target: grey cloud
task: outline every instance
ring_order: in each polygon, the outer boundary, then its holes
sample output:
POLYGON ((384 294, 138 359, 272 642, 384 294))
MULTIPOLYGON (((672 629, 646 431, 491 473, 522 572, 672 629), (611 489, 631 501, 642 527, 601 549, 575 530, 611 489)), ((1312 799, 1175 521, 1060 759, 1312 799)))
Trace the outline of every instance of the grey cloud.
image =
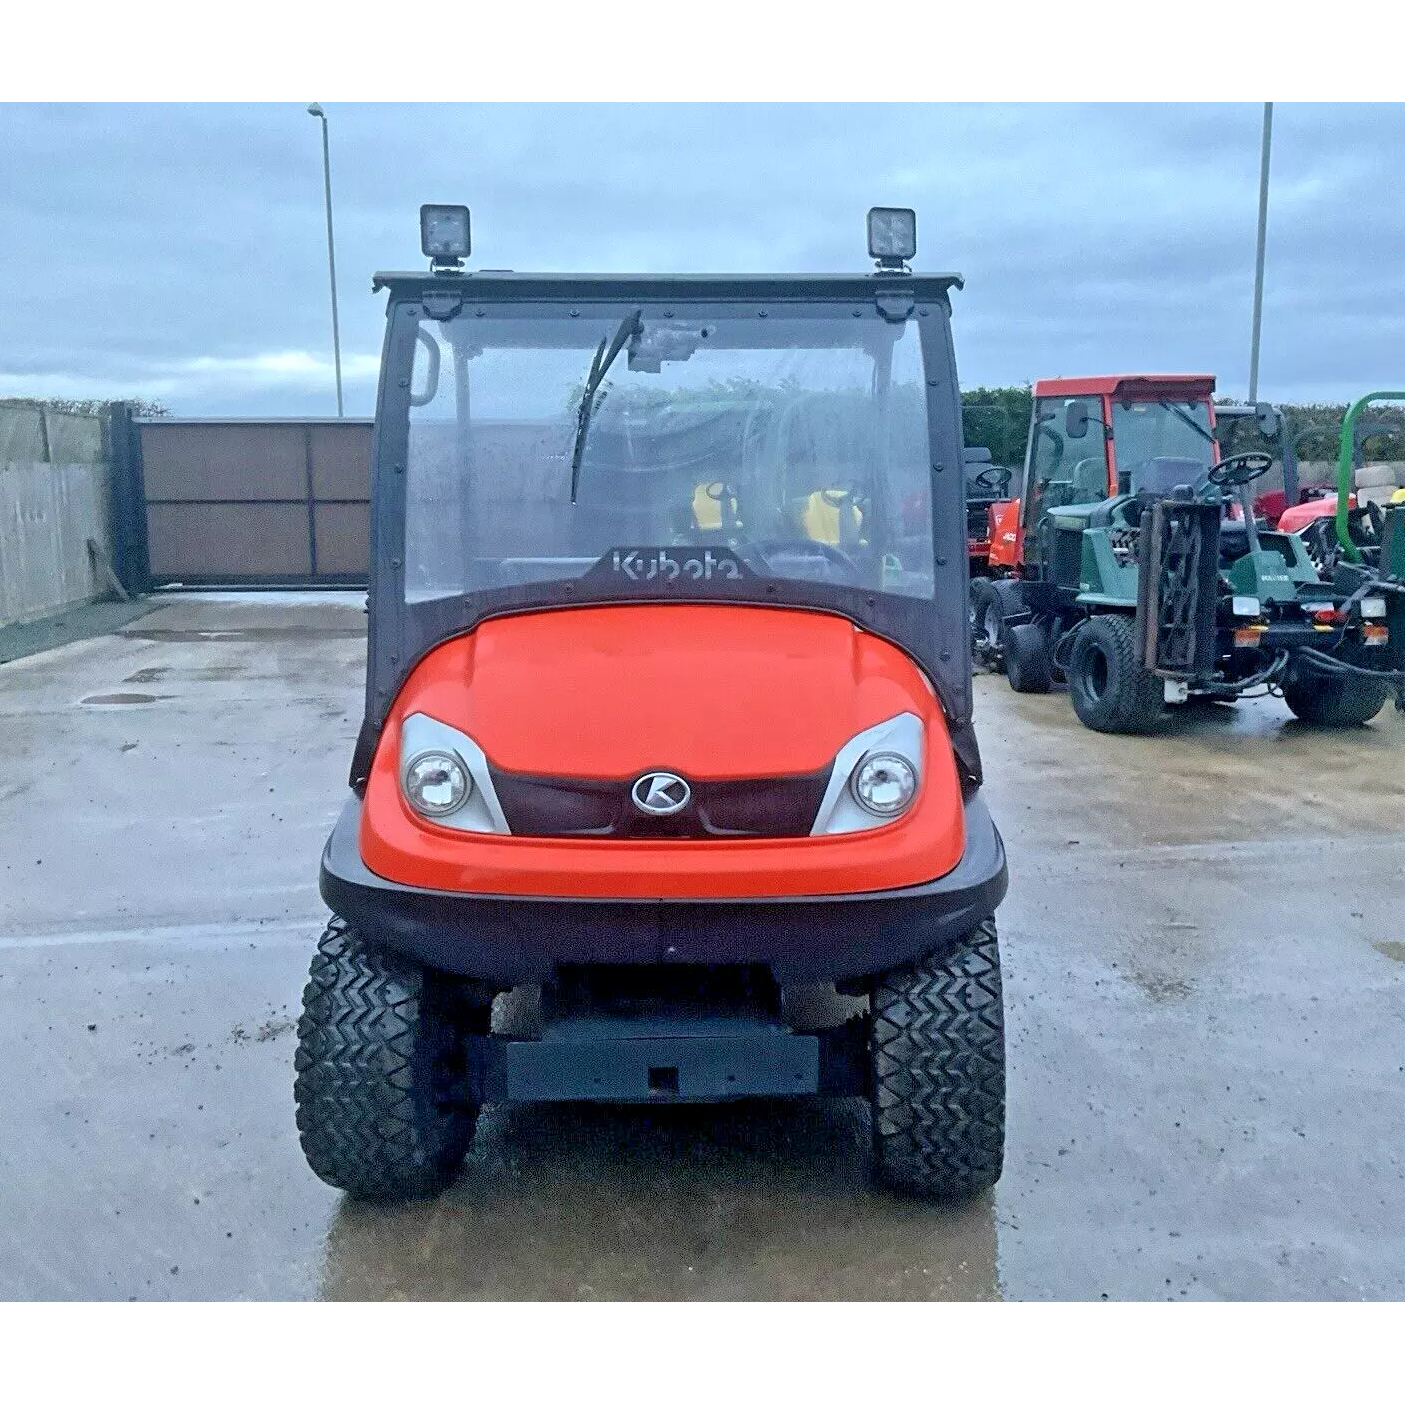
MULTIPOLYGON (((368 286, 373 269, 420 266, 415 210, 422 200, 464 200, 474 208, 475 264, 514 268, 839 269, 864 267, 862 214, 870 203, 911 203, 919 210, 922 267, 962 270, 968 289, 956 297, 959 360, 964 383, 1011 383, 1050 374, 1140 368, 1216 370, 1226 391, 1242 393, 1246 380, 1260 113, 1257 104, 1218 106, 451 106, 330 104, 344 349, 357 360, 347 408, 369 413, 383 312, 368 286)), ((321 413, 333 406, 318 128, 297 103, 272 105, 12 106, 0 109, 4 207, 0 245, 8 292, 0 308, 0 393, 58 383, 151 388, 181 413, 321 413)), ((1396 378, 1405 302, 1405 216, 1393 185, 1405 108, 1292 105, 1277 108, 1261 390, 1277 398, 1335 398, 1396 378)))

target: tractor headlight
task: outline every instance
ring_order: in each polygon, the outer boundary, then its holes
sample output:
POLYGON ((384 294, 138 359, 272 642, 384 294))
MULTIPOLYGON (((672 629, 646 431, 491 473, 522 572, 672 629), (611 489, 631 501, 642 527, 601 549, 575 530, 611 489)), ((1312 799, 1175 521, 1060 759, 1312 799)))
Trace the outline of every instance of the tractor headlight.
POLYGON ((486 756, 473 739, 457 729, 424 714, 415 713, 403 718, 400 730, 400 762, 398 770, 400 787, 408 805, 420 816, 445 827, 469 832, 507 834, 511 832, 497 797, 486 756))
POLYGON ((1387 613, 1387 600, 1382 597, 1366 597, 1360 603, 1361 614, 1363 618, 1384 618, 1387 613))
POLYGON ((895 752, 876 752, 866 755, 852 773, 850 785, 854 797, 864 809, 881 818, 893 818, 905 811, 911 804, 917 788, 916 773, 911 763, 895 752))
POLYGON ((437 819, 451 814, 460 809, 468 799, 472 786, 471 778, 459 757, 443 751, 429 751, 413 757, 405 767, 403 787, 406 797, 414 809, 428 818, 437 819))
POLYGON ((1256 596, 1236 595, 1232 599, 1232 613, 1237 617, 1256 618, 1260 613, 1260 601, 1256 596))
POLYGON ((913 713, 903 713, 858 733, 837 754, 811 832, 815 836, 854 832, 874 828, 896 820, 911 808, 922 784, 924 734, 922 721, 913 713))

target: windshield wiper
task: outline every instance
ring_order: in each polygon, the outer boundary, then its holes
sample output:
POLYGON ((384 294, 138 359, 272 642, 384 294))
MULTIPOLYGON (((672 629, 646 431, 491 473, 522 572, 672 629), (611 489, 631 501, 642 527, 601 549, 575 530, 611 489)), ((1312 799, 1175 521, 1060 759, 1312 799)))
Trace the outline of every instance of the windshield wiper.
POLYGON ((603 337, 597 348, 587 377, 581 402, 577 412, 577 422, 573 445, 570 502, 576 504, 579 476, 585 442, 597 394, 607 373, 630 338, 643 333, 642 309, 636 309, 623 320, 613 336, 608 342, 603 337))
POLYGON ((1212 444, 1216 442, 1214 435, 1199 424, 1178 404, 1171 402, 1161 402, 1179 418, 1212 444))

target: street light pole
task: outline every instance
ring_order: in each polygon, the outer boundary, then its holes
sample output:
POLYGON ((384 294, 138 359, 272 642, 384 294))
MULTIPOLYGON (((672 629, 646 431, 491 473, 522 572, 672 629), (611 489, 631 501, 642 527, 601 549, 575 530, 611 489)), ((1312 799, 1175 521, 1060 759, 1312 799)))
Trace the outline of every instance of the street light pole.
POLYGON ((1255 281, 1252 326, 1248 398, 1251 404, 1257 402, 1258 377, 1268 198, 1272 118, 1272 102, 1264 102, 1258 214, 1255 281))
POLYGON ((337 414, 339 418, 344 416, 337 290, 335 264, 328 127, 326 115, 320 104, 314 101, 306 107, 309 114, 320 120, 324 162, 324 187, 328 250, 337 406, 337 414))

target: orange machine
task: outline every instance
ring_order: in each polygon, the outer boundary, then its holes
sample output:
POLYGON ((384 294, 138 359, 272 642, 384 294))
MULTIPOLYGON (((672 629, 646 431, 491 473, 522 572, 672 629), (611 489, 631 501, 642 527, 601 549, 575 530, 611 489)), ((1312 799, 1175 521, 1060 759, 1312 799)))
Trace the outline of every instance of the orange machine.
POLYGON ((424 207, 422 234, 431 272, 377 275, 390 300, 373 450, 372 561, 366 707, 345 807, 322 856, 321 890, 334 915, 312 962, 297 1050, 298 1127, 313 1171, 357 1196, 433 1194, 452 1179, 484 1102, 600 1099, 639 1103, 803 1094, 859 1094, 872 1102, 876 1172, 888 1184, 924 1195, 969 1196, 999 1177, 1004 1127, 1003 1011, 994 912, 1007 886, 1003 845, 982 800, 963 609, 965 500, 950 299, 959 277, 911 273, 912 212, 880 209, 869 216, 874 273, 825 276, 634 277, 463 272, 469 217, 463 207, 424 207), (827 1027, 792 1026, 785 991, 799 984, 833 988, 835 1017, 827 1027), (510 1032, 492 1019, 497 996, 534 987, 536 1022, 510 1032))

